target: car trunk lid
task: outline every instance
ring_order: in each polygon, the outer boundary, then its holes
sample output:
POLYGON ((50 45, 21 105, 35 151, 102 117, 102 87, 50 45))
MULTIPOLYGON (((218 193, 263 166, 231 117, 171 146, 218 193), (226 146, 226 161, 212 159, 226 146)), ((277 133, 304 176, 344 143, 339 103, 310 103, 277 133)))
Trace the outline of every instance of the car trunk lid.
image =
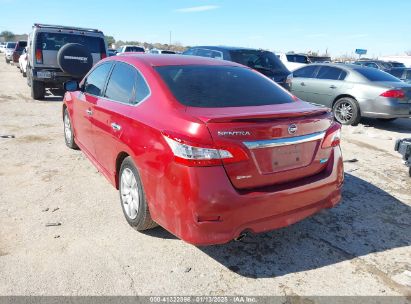
POLYGON ((273 185, 292 181, 316 174, 323 170, 331 153, 331 149, 320 149, 320 145, 325 132, 333 122, 328 109, 314 106, 304 102, 295 102, 293 103, 254 107, 222 108, 188 108, 187 112, 197 117, 207 124, 209 130, 216 147, 234 147, 243 149, 248 154, 248 159, 243 161, 231 163, 225 163, 224 167, 231 182, 236 189, 249 189, 273 185))

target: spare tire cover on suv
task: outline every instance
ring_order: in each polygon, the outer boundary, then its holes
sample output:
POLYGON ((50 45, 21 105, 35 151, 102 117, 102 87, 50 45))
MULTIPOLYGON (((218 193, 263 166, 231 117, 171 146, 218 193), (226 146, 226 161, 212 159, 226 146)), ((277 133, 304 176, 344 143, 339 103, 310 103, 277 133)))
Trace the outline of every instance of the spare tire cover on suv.
POLYGON ((69 43, 60 48, 57 55, 57 62, 60 68, 66 73, 74 77, 78 77, 80 78, 86 75, 93 65, 93 59, 91 54, 89 50, 84 46, 80 44, 76 43, 69 43))

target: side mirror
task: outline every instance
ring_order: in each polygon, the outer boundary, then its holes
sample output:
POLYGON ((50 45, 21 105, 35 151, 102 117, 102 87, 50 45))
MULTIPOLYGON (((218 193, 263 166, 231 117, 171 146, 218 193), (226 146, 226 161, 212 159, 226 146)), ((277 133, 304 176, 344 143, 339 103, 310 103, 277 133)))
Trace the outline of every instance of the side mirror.
POLYGON ((78 91, 79 89, 79 84, 78 82, 74 80, 69 80, 71 81, 68 81, 64 83, 64 87, 65 91, 74 92, 74 91, 78 91))

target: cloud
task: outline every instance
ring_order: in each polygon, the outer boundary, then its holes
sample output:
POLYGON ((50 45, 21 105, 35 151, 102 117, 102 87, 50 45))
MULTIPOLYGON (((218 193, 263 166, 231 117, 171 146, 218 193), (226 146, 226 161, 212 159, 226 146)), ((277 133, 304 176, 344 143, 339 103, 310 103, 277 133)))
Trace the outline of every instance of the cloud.
POLYGON ((201 12, 218 9, 219 7, 220 6, 212 5, 202 5, 204 6, 199 6, 183 8, 178 9, 174 10, 175 12, 184 13, 192 13, 201 12))

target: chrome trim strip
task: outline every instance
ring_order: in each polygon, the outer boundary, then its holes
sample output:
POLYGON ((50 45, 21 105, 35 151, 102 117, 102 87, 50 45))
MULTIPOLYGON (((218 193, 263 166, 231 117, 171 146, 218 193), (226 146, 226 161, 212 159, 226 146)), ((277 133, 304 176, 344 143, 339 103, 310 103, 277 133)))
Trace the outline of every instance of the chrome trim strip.
POLYGON ((276 147, 291 145, 304 143, 318 140, 322 140, 324 138, 325 132, 316 132, 318 133, 314 133, 306 135, 294 137, 274 139, 269 140, 251 141, 243 142, 243 143, 247 148, 252 149, 258 149, 276 147))

